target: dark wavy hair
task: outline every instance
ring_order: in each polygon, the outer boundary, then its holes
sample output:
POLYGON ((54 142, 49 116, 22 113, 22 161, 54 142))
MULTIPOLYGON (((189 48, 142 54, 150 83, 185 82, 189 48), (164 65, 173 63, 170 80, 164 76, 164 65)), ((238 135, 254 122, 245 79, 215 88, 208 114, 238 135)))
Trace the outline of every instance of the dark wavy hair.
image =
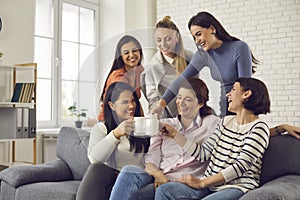
POLYGON ((142 47, 138 40, 134 37, 129 35, 124 35, 119 41, 117 45, 114 60, 111 69, 106 79, 105 84, 103 88, 102 94, 100 100, 103 101, 104 97, 105 90, 107 82, 107 80, 110 74, 114 71, 121 68, 124 68, 125 64, 122 58, 122 56, 121 47, 125 44, 132 42, 136 45, 140 53, 140 59, 138 63, 140 66, 143 59, 143 54, 142 47))
MULTIPOLYGON (((189 30, 191 30, 191 27, 192 25, 199 26, 206 28, 210 28, 212 25, 216 30, 215 36, 220 40, 223 41, 239 41, 240 39, 230 35, 224 28, 221 24, 214 16, 207 12, 199 12, 189 20, 188 25, 189 30)), ((255 73, 256 69, 258 64, 260 64, 260 61, 256 59, 251 50, 252 64, 253 62, 252 69, 252 73, 255 73)))
MULTIPOLYGON (((112 110, 108 103, 111 102, 113 103, 118 100, 121 93, 125 91, 130 91, 133 95, 135 103, 136 101, 136 106, 134 116, 142 116, 141 105, 139 101, 138 97, 135 91, 128 83, 122 82, 113 82, 108 88, 105 96, 104 103, 104 123, 106 126, 108 133, 110 132, 117 127, 120 122, 117 121, 118 117, 116 115, 115 111, 112 110)), ((130 144, 130 150, 135 152, 136 153, 147 152, 150 144, 150 139, 148 138, 139 138, 129 135, 131 136, 127 136, 129 140, 130 144)))
POLYGON ((270 99, 268 91, 266 85, 261 81, 257 79, 253 78, 246 78, 240 77, 242 78, 238 78, 235 82, 239 82, 244 91, 251 90, 252 94, 249 98, 244 101, 243 104, 246 109, 251 111, 256 115, 270 113, 270 99))
POLYGON ((209 91, 205 83, 201 79, 197 78, 190 78, 185 81, 183 81, 180 87, 181 88, 183 88, 193 90, 198 100, 198 104, 203 103, 203 106, 200 108, 199 113, 201 117, 204 117, 208 115, 213 114, 213 112, 212 108, 207 105, 207 101, 209 100, 209 91))

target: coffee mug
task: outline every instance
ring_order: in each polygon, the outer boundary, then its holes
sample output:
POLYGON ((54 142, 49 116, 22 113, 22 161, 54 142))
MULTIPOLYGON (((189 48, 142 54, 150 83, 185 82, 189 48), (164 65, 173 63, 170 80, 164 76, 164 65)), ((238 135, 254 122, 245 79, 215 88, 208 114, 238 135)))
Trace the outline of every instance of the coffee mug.
POLYGON ((144 117, 134 117, 135 124, 134 133, 136 135, 144 135, 146 131, 146 119, 148 118, 144 117))
POLYGON ((146 117, 134 117, 135 125, 134 136, 153 136, 157 134, 158 134, 159 128, 159 120, 158 120, 156 115, 150 115, 146 117))

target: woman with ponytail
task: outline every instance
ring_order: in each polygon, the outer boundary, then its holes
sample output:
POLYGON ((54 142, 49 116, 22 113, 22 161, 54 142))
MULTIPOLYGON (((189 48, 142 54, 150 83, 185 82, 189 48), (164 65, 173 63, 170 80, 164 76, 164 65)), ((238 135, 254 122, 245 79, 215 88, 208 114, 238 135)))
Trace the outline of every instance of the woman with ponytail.
MULTIPOLYGON (((167 88, 185 69, 187 65, 193 56, 192 52, 184 49, 182 38, 178 28, 172 20, 170 16, 165 16, 162 20, 158 21, 155 27, 154 33, 154 37, 157 45, 158 50, 152 58, 149 64, 145 66, 145 70, 142 74, 141 83, 144 94, 149 103, 148 105, 150 111, 156 103, 157 103, 164 93, 167 88)), ((166 106, 164 110, 163 117, 174 117, 177 115, 177 111, 176 107, 175 100, 173 100, 166 106)))

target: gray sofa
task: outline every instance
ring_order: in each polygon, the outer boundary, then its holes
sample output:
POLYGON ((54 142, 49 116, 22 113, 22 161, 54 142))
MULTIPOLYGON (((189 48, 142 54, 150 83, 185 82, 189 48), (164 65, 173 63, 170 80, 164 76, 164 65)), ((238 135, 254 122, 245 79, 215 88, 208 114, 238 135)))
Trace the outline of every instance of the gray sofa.
POLYGON ((265 154, 263 159, 263 163, 261 175, 261 182, 260 187, 247 193, 240 198, 240 200, 300 200, 300 140, 297 139, 289 135, 283 135, 281 136, 271 137, 269 146, 265 154))
MULTIPOLYGON (((64 127, 59 134, 57 148, 57 155, 60 160, 54 161, 44 164, 32 166, 21 166, 9 168, 0 173, 1 186, 0 197, 1 200, 10 200, 14 199, 21 200, 68 200, 75 199, 77 190, 81 179, 90 163, 87 157, 87 149, 89 133, 84 130, 64 127)), ((295 200, 300 199, 300 141, 288 135, 283 136, 278 136, 270 138, 270 144, 264 157, 261 178, 261 187, 251 191, 244 195, 240 200, 295 200)))
POLYGON ((76 193, 79 186, 80 182, 90 163, 87 157, 87 147, 90 133, 84 130, 67 127, 62 127, 58 137, 57 148, 56 148, 58 160, 52 161, 48 163, 36 165, 17 166, 5 169, 0 174, 1 185, 0 194, 0 199, 4 200, 74 200, 76 197, 76 193))

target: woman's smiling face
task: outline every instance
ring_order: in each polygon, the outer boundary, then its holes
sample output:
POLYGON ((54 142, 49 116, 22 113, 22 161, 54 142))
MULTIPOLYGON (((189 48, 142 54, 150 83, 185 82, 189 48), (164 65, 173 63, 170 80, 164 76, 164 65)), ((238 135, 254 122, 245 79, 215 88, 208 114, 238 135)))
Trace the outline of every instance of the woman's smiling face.
POLYGON ((114 102, 109 102, 109 105, 111 108, 116 114, 118 118, 118 121, 121 122, 128 119, 132 118, 134 115, 136 107, 136 103, 133 96, 131 91, 127 90, 121 92, 118 99, 113 103, 114 102))
POLYGON ((125 68, 128 70, 132 69, 132 68, 137 66, 141 58, 140 51, 137 46, 134 42, 127 42, 129 43, 125 43, 121 48, 121 55, 123 60, 125 64, 125 68))
POLYGON ((202 106, 202 104, 200 104, 199 105, 198 100, 193 90, 184 88, 180 88, 177 96, 176 103, 178 111, 178 114, 182 116, 180 117, 190 118, 194 118, 199 114, 199 110, 202 106))
POLYGON ((230 92, 226 95, 228 98, 228 110, 231 112, 237 113, 239 111, 243 108, 244 108, 243 102, 245 99, 245 92, 243 88, 241 86, 239 82, 235 82, 230 92))
POLYGON ((192 25, 190 29, 190 32, 193 37, 196 44, 199 45, 206 51, 217 48, 220 46, 220 40, 217 39, 214 33, 215 33, 215 29, 213 27, 207 28, 205 28, 201 26, 196 25, 192 25))
POLYGON ((157 28, 155 31, 155 38, 157 46, 163 55, 173 58, 174 57, 176 53, 175 51, 176 45, 179 40, 179 36, 177 31, 171 29, 163 28, 157 28))

